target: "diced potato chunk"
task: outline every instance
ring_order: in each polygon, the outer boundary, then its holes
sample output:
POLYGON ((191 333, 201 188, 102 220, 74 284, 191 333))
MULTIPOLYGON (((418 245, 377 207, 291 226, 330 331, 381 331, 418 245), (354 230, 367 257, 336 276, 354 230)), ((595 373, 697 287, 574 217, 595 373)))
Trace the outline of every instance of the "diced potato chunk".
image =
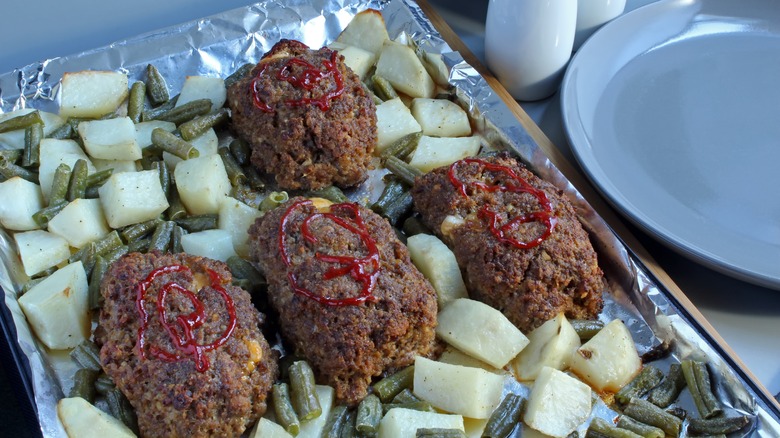
POLYGON ((481 142, 479 138, 474 136, 470 137, 444 138, 424 136, 420 139, 419 144, 410 161, 410 165, 423 171, 427 172, 437 167, 445 166, 464 158, 475 155, 479 152, 481 142))
POLYGON ((455 300, 439 312, 436 332, 438 337, 462 351, 497 368, 502 368, 524 348, 528 345, 528 339, 498 310, 481 302, 464 298, 455 300))
POLYGON ((347 45, 335 50, 337 50, 344 58, 345 63, 362 81, 368 72, 373 66, 378 56, 373 52, 354 46, 347 45))
POLYGON ((523 421, 530 427, 547 435, 555 437, 566 437, 588 418, 591 410, 591 391, 588 385, 554 368, 544 367, 540 372, 529 397, 523 421))
POLYGON ((448 345, 442 353, 438 360, 439 362, 467 367, 480 368, 493 373, 501 374, 505 374, 505 370, 496 368, 482 361, 464 353, 456 349, 455 347, 448 345))
POLYGON ((379 438, 415 438, 417 429, 426 428, 432 428, 455 429, 464 430, 463 416, 459 415, 444 414, 432 412, 428 412, 402 408, 394 408, 389 410, 380 423, 378 435, 379 438))
POLYGON ((33 230, 14 234, 18 252, 21 259, 25 272, 29 277, 44 271, 65 261, 70 257, 70 252, 67 241, 58 235, 41 230, 33 230))
POLYGON ((79 198, 71 202, 59 213, 48 222, 48 230, 52 233, 56 234, 68 241, 69 245, 76 248, 80 248, 84 245, 98 239, 106 234, 110 231, 106 223, 101 204, 99 199, 83 199, 79 198))
POLYGON ((454 137, 467 136, 471 134, 471 128, 467 114, 459 105, 449 100, 444 99, 417 98, 412 101, 411 112, 422 128, 424 135, 442 137, 454 137))
POLYGON ((142 148, 146 148, 152 144, 152 131, 157 128, 161 128, 169 132, 173 132, 177 129, 175 123, 158 120, 152 120, 135 124, 136 138, 137 145, 142 148))
POLYGON ((0 200, 0 223, 8 230, 25 231, 39 228, 31 216, 43 207, 43 199, 40 187, 36 184, 19 177, 13 177, 0 183, 0 200))
POLYGON ((412 115, 410 111, 400 98, 395 98, 382 103, 376 107, 377 121, 377 141, 376 152, 379 153, 396 141, 406 135, 422 131, 422 129, 417 121, 412 115))
POLYGON ((116 118, 81 122, 78 126, 78 131, 87 152, 92 157, 107 160, 137 160, 142 158, 142 152, 136 141, 136 129, 130 117, 118 117, 116 118))
POLYGON ((579 336, 564 315, 560 314, 535 329, 528 335, 529 343, 511 363, 516 377, 520 380, 534 380, 545 365, 560 370, 567 368, 574 351, 581 345, 579 336))
POLYGON ((104 412, 80 397, 74 397, 72 398, 64 398, 59 401, 57 405, 57 410, 58 416, 64 427, 69 438, 104 438, 108 437, 117 438, 132 438, 137 436, 118 419, 104 412))
POLYGON ((332 387, 324 385, 316 385, 316 388, 318 397, 322 411, 320 416, 307 421, 303 421, 301 424, 300 430, 296 438, 320 438, 326 425, 334 400, 335 391, 332 387))
POLYGON ((597 391, 617 392, 635 376, 641 369, 641 362, 630 332, 620 320, 616 319, 609 323, 592 338, 575 351, 571 359, 571 370, 597 391))
POLYGON ((448 364, 433 361, 423 357, 417 357, 415 361, 414 380, 413 386, 415 395, 442 410, 472 418, 487 418, 499 404, 504 384, 504 377, 481 369, 448 364))
MULTIPOLYGON (((464 419, 464 425, 465 433, 467 438, 482 438, 483 433, 489 420, 487 419, 474 419, 466 417, 464 419)), ((526 438, 524 434, 522 438, 526 438)))
POLYGON ((277 423, 265 418, 260 418, 250 434, 250 438, 293 438, 293 435, 289 434, 283 427, 277 423))
MULTIPOLYGON (((0 145, 4 145, 9 149, 23 149, 25 140, 25 129, 16 130, 0 133, 0 145)), ((44 137, 50 134, 65 123, 65 119, 55 114, 38 110, 44 125, 44 137)), ((32 108, 25 108, 0 114, 0 122, 24 115, 36 110, 32 108)))
POLYGON ((78 72, 64 72, 61 85, 60 117, 98 117, 115 111, 119 105, 129 94, 127 74, 109 71, 82 71, 78 72))
POLYGON ((215 110, 222 107, 226 100, 226 87, 223 79, 218 77, 196 76, 187 76, 181 90, 179 97, 176 102, 177 107, 194 100, 203 99, 209 99, 212 103, 211 109, 215 110))
POLYGON ((389 36, 381 12, 369 9, 356 14, 347 26, 338 37, 337 41, 344 44, 361 48, 376 54, 381 50, 385 41, 389 40, 389 36))
MULTIPOLYGON (((198 152, 200 157, 204 157, 218 154, 219 141, 216 133, 214 129, 210 129, 199 136, 191 140, 190 143, 198 152)), ((173 168, 184 159, 164 151, 163 158, 169 168, 173 168)))
POLYGON ((184 205, 191 214, 207 214, 218 213, 222 198, 230 193, 231 187, 229 179, 222 160, 218 154, 181 161, 174 170, 174 177, 179 195, 184 205))
POLYGON ((73 140, 43 139, 40 144, 39 182, 44 199, 48 200, 54 173, 59 165, 63 163, 67 164, 72 170, 77 159, 83 159, 87 161, 89 174, 95 172, 95 168, 90 159, 77 143, 73 140))
POLYGON ((245 204, 231 197, 224 197, 220 205, 218 227, 230 233, 234 249, 239 256, 247 257, 249 253, 248 236, 248 230, 255 220, 262 215, 260 211, 245 204))
POLYGON ((412 97, 433 97, 435 90, 435 83, 412 48, 403 44, 388 40, 383 45, 376 67, 376 73, 388 80, 396 90, 412 97))
POLYGON ((232 237, 229 231, 219 229, 212 229, 183 235, 181 239, 182 247, 186 253, 198 256, 201 256, 225 262, 230 257, 236 255, 233 248, 232 237))
POLYGON ((161 213, 167 209, 169 205, 164 193, 160 182, 159 173, 155 170, 128 172, 113 174, 98 190, 105 217, 112 228, 118 228, 156 218, 161 213))
POLYGON ((37 337, 50 349, 62 349, 73 348, 90 337, 90 321, 88 309, 88 286, 86 273, 81 261, 77 261, 56 271, 26 292, 19 300, 19 304, 37 337))
POLYGON ((433 235, 419 234, 407 238, 407 246, 412 261, 424 276, 430 281, 437 293, 439 309, 443 308, 452 301, 459 298, 467 298, 468 294, 459 268, 453 252, 440 240, 433 235))

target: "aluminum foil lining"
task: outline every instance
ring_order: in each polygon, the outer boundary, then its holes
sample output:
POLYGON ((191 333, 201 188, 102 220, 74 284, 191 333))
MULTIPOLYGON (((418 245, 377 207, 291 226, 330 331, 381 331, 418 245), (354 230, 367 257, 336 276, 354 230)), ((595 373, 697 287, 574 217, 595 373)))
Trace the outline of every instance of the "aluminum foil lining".
MULTIPOLYGON (((268 0, 177 26, 145 34, 101 48, 70 56, 46 60, 0 76, 0 113, 28 107, 57 112, 60 78, 66 71, 93 70, 115 70, 125 72, 133 79, 140 79, 147 63, 155 64, 173 89, 179 89, 187 75, 218 75, 225 77, 247 62, 255 62, 281 38, 297 39, 312 47, 319 47, 333 41, 356 13, 367 8, 381 9, 392 39, 404 34, 428 52, 439 53, 450 71, 449 81, 457 87, 457 95, 468 110, 488 143, 512 150, 540 176, 564 190, 574 204, 599 254, 601 265, 610 282, 611 293, 607 298, 602 320, 622 319, 632 332, 641 354, 661 345, 671 345, 671 356, 658 363, 663 368, 673 361, 689 358, 707 361, 715 372, 716 390, 725 405, 752 417, 750 431, 742 435, 780 436, 780 414, 748 378, 739 371, 734 362, 690 317, 674 298, 639 262, 577 191, 546 157, 533 139, 479 74, 449 47, 417 5, 410 0, 277 0, 268 0)), ((47 351, 34 337, 16 301, 23 280, 13 243, 4 230, 0 230, 0 285, 17 333, 19 349, 29 363, 37 415, 44 436, 66 436, 57 418, 56 403, 69 389, 74 366, 66 354, 47 351)), ((596 415, 608 416, 611 412, 604 406, 595 410, 596 415)), ((691 401, 684 396, 679 403, 692 407, 691 401)))

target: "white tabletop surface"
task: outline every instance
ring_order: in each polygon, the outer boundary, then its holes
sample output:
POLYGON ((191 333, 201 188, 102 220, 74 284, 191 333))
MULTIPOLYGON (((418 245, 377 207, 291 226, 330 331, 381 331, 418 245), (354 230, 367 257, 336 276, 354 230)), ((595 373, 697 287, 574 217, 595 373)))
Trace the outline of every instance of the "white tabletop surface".
MULTIPOLYGON (((98 47, 139 34, 252 3, 248 0, 137 0, 130 2, 87 0, 42 0, 34 4, 15 0, 10 0, 3 5, 5 19, 0 29, 0 73, 44 59, 71 54, 98 47)), ((700 266, 674 253, 637 231, 643 243, 756 376, 773 393, 780 393, 780 349, 775 339, 780 330, 780 292, 751 285, 722 275, 700 266)), ((433 0, 432 2, 478 56, 483 55, 484 21, 488 0, 433 0)), ((568 158, 572 158, 561 124, 560 107, 557 95, 545 101, 521 105, 568 158)), ((627 0, 627 11, 645 4, 655 0, 627 0)))

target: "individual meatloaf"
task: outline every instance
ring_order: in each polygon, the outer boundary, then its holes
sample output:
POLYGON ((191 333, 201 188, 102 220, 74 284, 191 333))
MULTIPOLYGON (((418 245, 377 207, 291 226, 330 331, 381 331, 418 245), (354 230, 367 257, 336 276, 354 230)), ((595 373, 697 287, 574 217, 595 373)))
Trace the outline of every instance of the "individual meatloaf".
POLYGON ((233 84, 228 90, 228 101, 232 114, 232 126, 236 133, 250 144, 252 149, 251 161, 261 171, 275 175, 276 182, 282 189, 316 189, 335 184, 342 187, 355 186, 366 179, 377 137, 375 105, 364 89, 358 76, 347 67, 342 56, 326 47, 314 51, 298 41, 281 40, 262 58, 249 75, 233 84))
POLYGON ((412 190, 415 209, 421 214, 424 222, 452 248, 466 280, 470 296, 497 308, 521 330, 528 332, 562 311, 569 318, 592 319, 599 314, 603 305, 602 296, 606 283, 587 233, 583 228, 572 205, 557 188, 536 176, 507 154, 494 157, 462 160, 451 165, 435 169, 417 179, 412 190))
POLYGON ((145 437, 188 437, 239 436, 266 411, 266 398, 277 375, 276 359, 260 330, 264 318, 253 306, 247 291, 231 285, 231 274, 225 263, 186 254, 130 253, 111 265, 100 284, 104 301, 96 336, 103 368, 129 400, 136 412, 141 435, 145 437))
POLYGON ((334 386, 338 400, 353 406, 366 396, 372 378, 412 364, 416 355, 426 356, 434 351, 437 302, 434 289, 411 262, 406 248, 398 239, 388 222, 368 209, 352 204, 336 204, 319 209, 310 201, 303 198, 294 198, 257 220, 250 229, 251 255, 258 263, 269 282, 269 301, 278 313, 281 333, 295 354, 305 357, 313 367, 318 382, 334 386))

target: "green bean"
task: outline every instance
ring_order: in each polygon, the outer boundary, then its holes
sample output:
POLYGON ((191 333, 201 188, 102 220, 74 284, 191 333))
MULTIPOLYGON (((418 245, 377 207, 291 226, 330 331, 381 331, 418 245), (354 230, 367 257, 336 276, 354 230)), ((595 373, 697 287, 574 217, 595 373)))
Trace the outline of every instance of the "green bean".
POLYGON ((418 402, 422 400, 414 394, 410 388, 406 388, 400 392, 392 399, 391 403, 396 404, 418 402))
POLYGON ((242 166, 246 165, 250 161, 251 153, 251 149, 246 141, 237 138, 231 141, 229 145, 229 149, 238 163, 242 166))
POLYGON ((105 396, 109 409, 110 414, 121 421, 129 428, 137 434, 138 430, 137 419, 134 411, 128 400, 119 389, 116 388, 109 391, 105 396))
POLYGON ((683 360, 681 363, 682 370, 689 390, 695 405, 702 418, 710 418, 722 414, 722 408, 712 392, 709 374, 705 363, 691 360, 683 360))
POLYGON ((340 438, 353 438, 359 435, 356 429, 356 410, 348 409, 340 435, 340 438))
POLYGON ((34 124, 43 124, 43 120, 41 119, 39 111, 36 110, 23 115, 10 118, 0 122, 0 133, 24 129, 34 124))
POLYGON ((218 149, 218 151, 224 165, 227 174, 232 186, 241 186, 247 179, 241 167, 235 159, 229 149, 230 148, 222 147, 218 149))
POLYGON ((745 415, 734 417, 721 417, 706 419, 695 418, 689 420, 688 430, 689 434, 706 435, 728 434, 740 430, 750 423, 749 417, 745 415))
POLYGON ((405 135, 391 144, 380 153, 380 157, 384 160, 391 156, 397 157, 402 160, 406 160, 408 156, 412 154, 417 147, 422 136, 422 131, 405 135))
POLYGON ((170 171, 167 165, 164 161, 157 161, 152 163, 151 164, 152 170, 157 170, 162 189, 164 194, 166 198, 170 197, 171 188, 172 182, 172 178, 170 174, 170 171))
POLYGON ((100 287, 103 277, 109 266, 104 257, 99 255, 95 257, 95 263, 90 275, 90 280, 88 288, 89 304, 89 308, 93 310, 101 307, 101 297, 100 287))
POLYGON ((375 394, 368 394, 359 404, 357 408, 356 423, 356 427, 357 431, 363 434, 374 434, 378 432, 379 424, 382 418, 383 411, 380 399, 375 394))
POLYGON ((611 425, 605 420, 596 416, 591 422, 586 433, 586 438, 641 438, 641 436, 631 431, 615 427, 611 425))
POLYGON ((628 416, 621 415, 618 420, 617 425, 619 428, 631 431, 645 438, 664 438, 665 434, 664 431, 656 427, 642 423, 628 416))
POLYGON ((298 416, 304 421, 319 417, 322 411, 316 389, 314 374, 312 369, 307 361, 297 361, 289 366, 289 375, 292 401, 298 416))
POLYGON ((180 226, 189 232, 195 232, 217 228, 218 222, 218 215, 214 214, 204 214, 202 215, 197 215, 175 219, 175 222, 180 226))
POLYGON ((199 156, 199 151, 190 143, 161 128, 155 128, 152 132, 151 138, 153 145, 180 158, 185 159, 194 158, 199 156))
POLYGON ((193 119, 198 116, 205 115, 211 111, 212 102, 208 99, 197 99, 173 108, 157 116, 156 120, 172 122, 178 125, 193 119))
POLYGON ((525 402, 525 398, 509 392, 504 398, 496 409, 494 410, 489 419, 482 434, 482 438, 503 438, 508 436, 519 422, 525 402))
POLYGON ((632 398, 624 410, 625 414, 643 423, 651 425, 659 428, 669 435, 678 436, 682 425, 682 420, 668 413, 651 403, 641 399, 636 398, 632 398))
POLYGON ((69 139, 73 137, 74 131, 72 127, 69 123, 66 123, 61 126, 49 134, 46 138, 61 139, 69 139))
POLYGON ((572 319, 570 322, 575 331, 583 342, 590 339, 604 327, 604 322, 597 320, 587 320, 572 319))
POLYGON ((176 224, 172 221, 163 221, 157 225, 153 234, 150 240, 149 247, 150 251, 155 251, 165 252, 169 249, 171 241, 173 228, 176 224))
POLYGON ((402 228, 403 231, 406 236, 411 236, 419 234, 433 234, 431 230, 416 216, 411 216, 404 221, 402 228))
POLYGON ((88 165, 86 159, 78 159, 74 164, 70 177, 69 186, 68 184, 67 200, 72 201, 79 198, 84 198, 86 192, 88 172, 88 165))
POLYGON ((347 407, 343 405, 333 406, 332 408, 321 435, 322 438, 339 438, 346 422, 348 420, 347 407))
POLYGON ((48 223, 51 219, 62 211, 69 203, 67 200, 62 200, 55 203, 50 203, 48 206, 41 209, 34 213, 32 217, 36 224, 42 228, 46 228, 48 223))
POLYGON ((374 211, 388 220, 391 224, 396 225, 401 217, 405 216, 413 208, 413 200, 411 192, 405 190, 396 198, 391 198, 389 199, 380 197, 380 199, 374 204, 371 207, 374 211))
POLYGON ((286 191, 275 191, 268 194, 261 202, 260 207, 260 211, 265 212, 269 211, 284 203, 288 201, 289 197, 286 191))
POLYGON ((124 255, 130 252, 130 249, 128 245, 122 245, 109 251, 102 255, 106 258, 107 263, 112 264, 124 255))
POLYGON ((44 279, 44 277, 40 277, 42 278, 37 278, 31 279, 24 283, 24 284, 21 289, 20 294, 21 295, 25 294, 27 292, 44 279))
POLYGON ((394 156, 389 156, 385 161, 385 167, 403 182, 410 186, 414 185, 415 178, 424 174, 421 170, 413 167, 404 161, 394 156))
POLYGON ((225 261, 234 277, 250 280, 251 283, 260 285, 263 284, 267 284, 265 277, 249 262, 238 256, 231 256, 225 261))
POLYGON ((94 403, 96 394, 95 382, 99 374, 99 371, 85 368, 77 370, 73 379, 73 385, 69 393, 69 397, 81 397, 90 403, 94 403))
POLYGON ((60 201, 64 201, 67 197, 71 171, 71 167, 64 163, 60 163, 56 169, 53 175, 49 199, 49 205, 54 204, 60 201))
POLYGON ((338 187, 334 186, 329 186, 322 189, 314 190, 310 191, 306 193, 306 197, 313 198, 323 198, 335 203, 342 203, 350 201, 345 194, 338 187))
POLYGON ((680 364, 672 363, 670 367, 669 371, 663 381, 655 388, 650 391, 647 398, 650 402, 662 408, 666 408, 676 400, 686 385, 685 378, 680 364))
POLYGON ((25 140, 24 151, 22 161, 22 166, 29 166, 38 165, 40 158, 40 141, 44 138, 43 123, 35 123, 25 129, 25 140))
POLYGON ((378 75, 374 75, 371 80, 374 92, 377 96, 384 101, 389 100, 400 97, 387 79, 383 77, 378 75))
POLYGON ((256 65, 252 63, 246 63, 240 67, 233 73, 226 78, 224 82, 226 88, 230 88, 231 85, 247 76, 256 65))
POLYGON ((103 255, 112 250, 122 245, 123 243, 119 235, 118 231, 114 230, 103 237, 84 246, 75 253, 69 258, 69 263, 72 263, 78 260, 81 260, 87 272, 90 272, 95 263, 95 257, 98 255, 103 255))
POLYGON ((183 248, 181 243, 182 237, 186 233, 183 228, 178 225, 176 225, 173 230, 171 238, 171 243, 170 252, 175 254, 183 252, 183 248))
POLYGON ((186 209, 183 204, 176 188, 173 184, 170 189, 169 206, 166 211, 166 215, 169 220, 179 220, 184 218, 188 215, 186 209))
POLYGON ((435 408, 428 402, 423 400, 415 402, 397 403, 387 403, 382 406, 384 415, 392 409, 397 408, 415 410, 425 412, 436 412, 435 408))
POLYGON ((146 70, 146 92, 152 105, 157 106, 169 101, 169 94, 166 82, 164 78, 153 64, 148 64, 146 70))
POLYGON ((412 365, 382 379, 373 386, 374 391, 384 403, 388 402, 404 389, 411 387, 414 379, 414 366, 412 365))
POLYGON ((97 371, 101 371, 100 356, 100 350, 94 343, 88 340, 85 340, 75 347, 70 353, 70 357, 79 364, 81 368, 85 368, 97 371))
POLYGON ((466 438, 465 432, 459 429, 445 428, 418 428, 415 433, 415 438, 466 438))
POLYGON ((154 108, 146 110, 141 114, 142 121, 146 121, 155 120, 161 115, 166 113, 174 108, 176 104, 178 99, 178 95, 169 100, 163 104, 154 108))
POLYGON ((0 176, 4 177, 6 180, 15 177, 19 177, 28 181, 36 183, 38 182, 38 177, 37 173, 28 169, 18 165, 6 160, 0 159, 0 176))
POLYGON ((108 168, 88 175, 86 182, 87 188, 94 187, 99 187, 113 175, 114 169, 112 168, 108 168))
POLYGON ((0 163, 7 162, 15 164, 22 157, 23 153, 23 149, 0 149, 0 163))
POLYGON ((144 237, 146 238, 138 239, 127 244, 127 249, 126 253, 139 252, 143 253, 148 251, 151 243, 151 237, 144 237))
POLYGON ((664 376, 662 371, 651 365, 645 365, 642 369, 633 379, 615 394, 615 399, 621 404, 627 404, 632 397, 642 397, 650 390, 661 382, 664 376))
POLYGON ((125 242, 130 242, 139 239, 153 231, 162 220, 158 218, 156 218, 144 222, 138 223, 125 227, 120 233, 125 242))
POLYGON ((264 189, 266 184, 264 180, 258 171, 252 166, 249 166, 244 168, 245 175, 247 176, 247 180, 249 185, 252 189, 260 191, 264 189))
POLYGON ((145 83, 141 81, 135 81, 131 87, 128 100, 127 109, 127 116, 136 124, 140 122, 144 107, 144 103, 146 88, 147 88, 145 83))
POLYGON ((95 388, 97 392, 102 395, 105 395, 116 387, 112 379, 105 373, 98 374, 99 375, 94 383, 95 388))
POLYGON ((386 184, 382 192, 376 202, 373 203, 370 207, 373 211, 381 215, 386 210, 387 206, 391 204, 401 197, 404 193, 408 191, 407 187, 396 178, 392 177, 387 179, 386 184))
POLYGON ((220 108, 217 111, 199 116, 180 124, 179 129, 183 139, 189 141, 198 137, 210 129, 223 123, 229 119, 229 112, 227 108, 220 108))
POLYGON ((285 429, 289 433, 293 435, 297 435, 300 429, 300 421, 295 411, 291 401, 289 386, 287 383, 280 382, 273 385, 272 390, 272 401, 277 420, 285 429))

